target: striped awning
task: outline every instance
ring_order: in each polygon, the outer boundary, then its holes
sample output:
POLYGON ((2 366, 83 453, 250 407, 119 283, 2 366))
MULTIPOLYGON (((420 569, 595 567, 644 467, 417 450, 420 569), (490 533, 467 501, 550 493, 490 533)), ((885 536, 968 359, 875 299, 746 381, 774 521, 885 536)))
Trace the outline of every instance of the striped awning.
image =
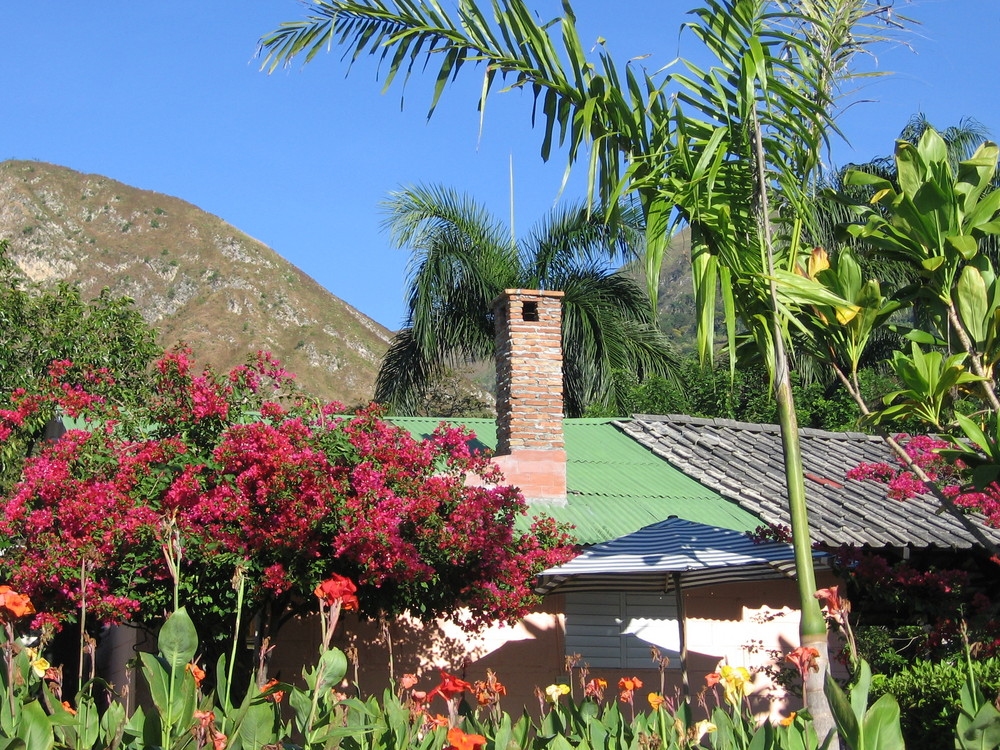
POLYGON ((706 525, 678 518, 670 518, 610 541, 592 546, 568 563, 545 570, 538 578, 536 589, 539 594, 557 591, 670 591, 678 578, 681 588, 709 586, 724 583, 775 578, 794 577, 794 551, 789 543, 756 543, 743 532, 706 525))

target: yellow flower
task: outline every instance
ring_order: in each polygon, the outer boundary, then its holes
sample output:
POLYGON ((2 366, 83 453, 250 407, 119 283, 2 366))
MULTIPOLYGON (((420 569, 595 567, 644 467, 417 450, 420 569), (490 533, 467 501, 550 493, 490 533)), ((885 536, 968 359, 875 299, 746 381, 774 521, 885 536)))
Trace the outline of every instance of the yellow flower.
POLYGON ((569 694, 570 690, 569 686, 565 684, 552 684, 545 689, 546 699, 549 703, 556 703, 562 695, 569 694))
POLYGON ((698 743, 706 734, 717 731, 717 726, 707 720, 701 720, 689 729, 690 741, 693 743, 698 743))
POLYGON ((51 665, 45 658, 38 658, 31 661, 30 664, 35 673, 39 678, 43 678, 51 665))
POLYGON ((743 667, 732 667, 728 665, 723 665, 720 671, 720 679, 725 689, 725 698, 732 706, 738 706, 747 693, 747 687, 751 679, 751 675, 747 669, 743 667))

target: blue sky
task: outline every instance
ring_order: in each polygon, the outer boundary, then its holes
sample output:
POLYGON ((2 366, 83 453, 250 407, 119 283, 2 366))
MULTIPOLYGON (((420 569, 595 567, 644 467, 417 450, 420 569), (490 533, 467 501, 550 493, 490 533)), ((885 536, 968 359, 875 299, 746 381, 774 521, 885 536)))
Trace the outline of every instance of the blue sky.
MULTIPOLYGON (((6 31, 2 83, 5 108, 0 157, 47 161, 186 199, 269 245, 338 296, 392 329, 401 323, 407 254, 391 248, 380 228, 379 204, 389 191, 411 183, 441 183, 471 193, 504 219, 509 215, 510 171, 513 162, 515 222, 520 234, 556 200, 565 164, 558 155, 546 166, 537 155, 541 134, 530 129, 530 97, 515 92, 491 100, 481 139, 476 104, 481 73, 471 70, 450 89, 430 122, 425 119, 432 79, 415 74, 408 87, 402 112, 398 86, 382 96, 373 61, 359 61, 349 77, 336 49, 307 65, 264 75, 253 58, 257 40, 283 21, 300 19, 306 11, 296 0, 172 0, 168 2, 2 0, 0 24, 6 31)), ((1000 4, 992 0, 895 0, 895 10, 923 22, 906 37, 908 44, 882 50, 871 65, 896 74, 869 82, 856 98, 874 101, 853 106, 840 123, 851 144, 837 143, 832 158, 837 165, 891 152, 893 140, 911 114, 921 111, 942 128, 971 115, 1000 137, 1000 108, 995 84, 993 47, 1000 32, 1000 4)), ((603 35, 617 60, 648 54, 651 70, 696 50, 694 38, 677 32, 694 0, 578 0, 574 5, 585 45, 603 35)), ((557 0, 530 2, 546 19, 559 13, 557 0)), ((579 198, 583 188, 577 176, 563 198, 579 198)))

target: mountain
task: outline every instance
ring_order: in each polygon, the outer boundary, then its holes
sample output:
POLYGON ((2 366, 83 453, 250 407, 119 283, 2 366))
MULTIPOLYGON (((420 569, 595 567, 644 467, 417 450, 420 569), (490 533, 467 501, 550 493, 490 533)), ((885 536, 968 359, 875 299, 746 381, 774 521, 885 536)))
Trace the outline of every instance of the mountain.
POLYGON ((159 332, 159 343, 166 348, 182 341, 191 347, 199 362, 224 370, 244 362, 249 354, 259 349, 269 351, 298 376, 299 386, 314 396, 352 406, 370 401, 379 364, 392 333, 327 291, 272 250, 218 218, 178 198, 135 188, 102 176, 83 174, 64 167, 33 161, 0 162, 0 238, 9 239, 10 254, 27 278, 47 286, 63 280, 78 284, 85 297, 96 296, 102 288, 133 298, 146 321, 159 332))

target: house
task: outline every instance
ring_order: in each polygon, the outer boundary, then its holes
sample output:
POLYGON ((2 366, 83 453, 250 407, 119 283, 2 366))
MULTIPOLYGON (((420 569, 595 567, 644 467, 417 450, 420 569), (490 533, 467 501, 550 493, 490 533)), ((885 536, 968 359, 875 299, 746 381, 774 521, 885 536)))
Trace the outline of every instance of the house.
MULTIPOLYGON (((573 525, 580 543, 590 545, 615 539, 673 516, 746 533, 764 525, 789 525, 780 434, 776 426, 677 416, 637 416, 627 420, 562 418, 559 292, 508 290, 496 305, 498 375, 497 420, 462 420, 477 436, 477 447, 492 450, 508 481, 521 487, 533 515, 541 512, 573 525)), ((396 674, 418 671, 431 687, 438 665, 478 680, 491 668, 508 688, 507 710, 535 704, 534 688, 579 677, 579 668, 587 664, 590 677, 604 677, 613 688, 619 677, 636 675, 657 691, 661 676, 649 653, 651 643, 675 658, 678 641, 677 601, 672 593, 618 591, 553 594, 516 627, 497 626, 472 639, 450 624, 397 623, 390 627, 396 674)), ((862 462, 889 461, 889 451, 879 438, 859 433, 836 433, 805 429, 802 438, 811 529, 815 541, 909 551, 915 549, 968 550, 976 540, 950 516, 938 514, 936 502, 926 496, 903 503, 887 498, 883 486, 845 478, 848 471, 862 462)), ((690 674, 696 691, 699 675, 714 671, 720 662, 758 668, 798 644, 798 597, 792 580, 765 580, 684 590, 690 674)), ((359 681, 366 692, 384 682, 387 662, 386 644, 377 630, 352 621, 348 626, 359 652, 359 681)), ((397 417, 393 421, 418 436, 431 434, 439 420, 397 417)), ((271 666, 293 668, 295 646, 284 635, 271 666)), ((755 684, 761 698, 780 697, 783 692, 761 677, 755 684)), ((676 657, 665 672, 668 694, 678 683, 676 657)), ((831 574, 820 574, 820 586, 835 583, 831 574)), ((1000 542, 1000 532, 986 529, 990 537, 1000 542)), ((304 645, 316 637, 304 634, 304 645)))

